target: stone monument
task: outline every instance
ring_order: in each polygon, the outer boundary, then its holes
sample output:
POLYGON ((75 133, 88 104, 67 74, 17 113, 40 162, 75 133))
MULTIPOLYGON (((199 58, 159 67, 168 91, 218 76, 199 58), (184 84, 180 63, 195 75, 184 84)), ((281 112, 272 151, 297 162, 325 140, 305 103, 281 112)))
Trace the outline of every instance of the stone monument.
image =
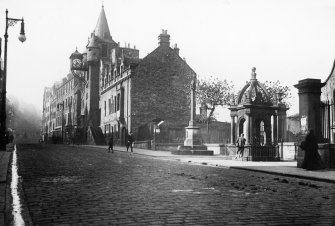
POLYGON ((195 100, 196 82, 196 78, 194 75, 193 81, 192 79, 190 90, 191 88, 191 102, 190 106, 191 110, 191 114, 189 124, 185 129, 186 129, 186 134, 185 138, 184 145, 180 146, 178 146, 178 150, 170 152, 173 154, 180 155, 213 155, 213 151, 207 150, 207 147, 204 145, 202 145, 200 134, 200 128, 196 126, 194 121, 195 115, 195 100))

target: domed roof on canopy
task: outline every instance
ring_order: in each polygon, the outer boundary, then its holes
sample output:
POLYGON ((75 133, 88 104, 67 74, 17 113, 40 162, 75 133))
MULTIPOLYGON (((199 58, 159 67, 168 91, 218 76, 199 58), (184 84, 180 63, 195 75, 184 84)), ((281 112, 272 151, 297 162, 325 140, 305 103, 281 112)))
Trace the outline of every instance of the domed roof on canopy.
POLYGON ((70 59, 81 58, 82 54, 78 52, 77 47, 75 51, 75 52, 72 53, 70 57, 70 59))
POLYGON ((239 93, 236 102, 237 100, 237 105, 248 103, 261 104, 271 105, 272 103, 270 99, 269 95, 263 84, 259 82, 256 78, 256 69, 254 66, 252 69, 251 77, 250 81, 246 83, 246 84, 239 93))

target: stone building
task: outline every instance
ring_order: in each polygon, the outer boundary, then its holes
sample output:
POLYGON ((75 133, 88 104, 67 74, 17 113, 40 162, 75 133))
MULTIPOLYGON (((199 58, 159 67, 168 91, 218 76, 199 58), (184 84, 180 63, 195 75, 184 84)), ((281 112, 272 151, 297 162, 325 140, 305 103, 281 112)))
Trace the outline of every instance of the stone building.
POLYGON ((321 126, 321 131, 323 138, 327 139, 330 143, 334 144, 335 142, 335 109, 334 105, 335 99, 335 60, 329 75, 324 82, 324 84, 322 88, 321 89, 321 112, 322 110, 321 117, 321 122, 322 128, 321 126))
POLYGON ((63 141, 69 143, 73 132, 73 125, 77 118, 75 102, 75 94, 74 90, 77 80, 70 72, 67 77, 63 78, 61 82, 57 82, 51 87, 46 87, 44 91, 43 102, 42 127, 42 138, 44 141, 55 142, 55 143, 63 141))
MULTIPOLYGON (((184 136, 184 127, 188 124, 190 108, 188 98, 189 86, 192 79, 196 78, 196 74, 180 56, 178 46, 170 47, 170 36, 165 29, 158 37, 159 43, 158 47, 141 60, 139 56, 139 50, 128 44, 123 48, 111 36, 103 6, 97 24, 84 51, 81 53, 76 50, 70 57, 71 76, 59 84, 45 90, 43 105, 43 121, 42 129, 44 134, 51 134, 58 130, 62 131, 62 138, 69 136, 69 140, 95 144, 104 144, 111 135, 115 136, 117 142, 122 145, 126 143, 126 136, 129 131, 133 131, 136 140, 147 141, 153 139, 153 131, 158 121, 165 121, 160 127, 159 134, 155 134, 157 139, 167 142, 181 140, 184 136), (68 87, 70 83, 71 93, 66 93, 68 87), (52 112, 56 118, 49 118, 52 112), (62 122, 59 116, 64 117, 62 122)), ((58 132, 56 137, 60 137, 58 132)))
POLYGON ((105 74, 101 74, 101 98, 100 103, 101 109, 101 128, 107 137, 113 132, 119 140, 120 144, 124 144, 126 139, 126 135, 130 130, 134 133, 137 140, 148 140, 152 139, 153 127, 156 119, 164 120, 164 124, 161 125, 160 134, 157 134, 157 139, 167 142, 177 139, 189 119, 190 108, 187 96, 188 95, 187 86, 195 75, 195 73, 179 55, 179 50, 176 45, 173 49, 170 46, 170 37, 164 29, 159 36, 159 46, 144 58, 139 60, 139 51, 128 47, 124 48, 118 47, 112 50, 112 63, 111 67, 113 72, 112 80, 105 74))

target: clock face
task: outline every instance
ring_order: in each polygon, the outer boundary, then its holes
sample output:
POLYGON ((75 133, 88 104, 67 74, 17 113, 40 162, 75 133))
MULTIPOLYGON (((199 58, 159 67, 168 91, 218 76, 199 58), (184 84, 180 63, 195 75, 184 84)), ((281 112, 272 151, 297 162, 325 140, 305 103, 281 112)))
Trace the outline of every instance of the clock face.
POLYGON ((76 68, 80 68, 82 63, 80 59, 74 59, 72 63, 73 67, 76 68))

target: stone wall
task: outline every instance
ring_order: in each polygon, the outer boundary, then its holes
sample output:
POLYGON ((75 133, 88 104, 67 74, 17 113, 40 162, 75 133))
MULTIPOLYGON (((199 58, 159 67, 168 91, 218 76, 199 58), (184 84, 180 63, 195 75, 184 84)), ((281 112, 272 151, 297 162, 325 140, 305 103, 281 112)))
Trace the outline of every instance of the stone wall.
POLYGON ((298 149, 298 145, 294 142, 282 142, 284 143, 279 143, 279 151, 280 159, 283 160, 296 160, 296 153, 298 149))
POLYGON ((191 82, 191 77, 195 73, 178 54, 173 49, 168 46, 160 46, 151 53, 140 62, 136 69, 135 73, 132 77, 131 107, 132 115, 132 129, 135 130, 141 125, 150 123, 154 118, 161 118, 164 122, 164 127, 168 127, 173 126, 187 124, 190 119, 190 101, 188 97, 189 89, 189 85, 191 82))

